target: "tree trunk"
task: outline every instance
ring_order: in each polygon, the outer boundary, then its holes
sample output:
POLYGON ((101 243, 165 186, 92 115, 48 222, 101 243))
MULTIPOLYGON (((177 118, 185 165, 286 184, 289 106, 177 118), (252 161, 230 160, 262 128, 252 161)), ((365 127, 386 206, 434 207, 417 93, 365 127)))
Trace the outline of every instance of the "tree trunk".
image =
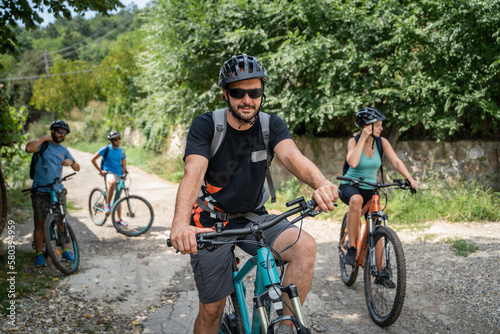
MULTIPOLYGON (((0 235, 2 235, 2 233, 6 225, 7 217, 7 201, 6 186, 2 171, 1 154, 1 149, 0 152, 0 235)), ((0 240, 0 255, 3 255, 4 251, 4 248, 2 243, 0 240)))

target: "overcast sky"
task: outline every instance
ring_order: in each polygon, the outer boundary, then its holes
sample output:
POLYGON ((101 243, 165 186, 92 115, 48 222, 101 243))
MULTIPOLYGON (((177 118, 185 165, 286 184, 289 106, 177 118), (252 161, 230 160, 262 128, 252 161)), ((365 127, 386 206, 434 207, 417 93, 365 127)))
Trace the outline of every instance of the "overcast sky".
MULTIPOLYGON (((121 3, 126 7, 133 3, 135 3, 138 7, 140 9, 144 8, 151 0, 120 0, 121 3)), ((39 13, 41 17, 42 17, 44 21, 41 25, 42 26, 46 26, 50 23, 54 22, 55 20, 54 16, 50 13, 48 13, 45 9, 45 13, 39 13)), ((85 14, 85 18, 89 19, 93 18, 96 14, 98 12, 92 12, 90 11, 85 14)))

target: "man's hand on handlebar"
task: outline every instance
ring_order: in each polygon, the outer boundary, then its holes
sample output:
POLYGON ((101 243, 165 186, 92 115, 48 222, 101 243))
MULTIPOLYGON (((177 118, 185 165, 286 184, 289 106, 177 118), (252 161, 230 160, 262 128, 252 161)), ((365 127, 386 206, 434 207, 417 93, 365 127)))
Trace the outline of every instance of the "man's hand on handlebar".
POLYGON ((174 227, 174 223, 171 230, 170 241, 173 247, 183 254, 196 254, 198 249, 196 238, 196 234, 208 232, 213 232, 213 229, 209 228, 200 228, 193 226, 189 225, 185 225, 177 227, 174 227))
POLYGON ((321 210, 327 213, 334 210, 336 205, 334 204, 339 198, 338 194, 338 190, 337 186, 329 182, 321 186, 315 190, 313 194, 313 198, 316 202, 321 210))

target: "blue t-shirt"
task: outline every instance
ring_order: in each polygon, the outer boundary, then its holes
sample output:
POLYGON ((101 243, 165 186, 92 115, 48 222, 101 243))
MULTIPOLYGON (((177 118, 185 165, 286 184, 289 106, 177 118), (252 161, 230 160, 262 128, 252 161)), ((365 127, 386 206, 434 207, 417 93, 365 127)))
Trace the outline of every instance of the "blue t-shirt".
MULTIPOLYGON (((57 145, 50 142, 47 148, 43 153, 43 159, 40 157, 35 168, 32 188, 35 187, 52 183, 54 179, 62 176, 62 171, 63 167, 62 162, 66 159, 74 160, 67 148, 62 145, 57 145), (45 161, 45 169, 43 161, 45 161)), ((60 183, 54 184, 54 190, 58 191, 64 189, 63 185, 60 183)), ((50 188, 39 188, 39 192, 50 192, 50 188)), ((39 151, 42 145, 39 146, 39 151)))
MULTIPOLYGON (((350 178, 354 178, 359 179, 360 177, 364 177, 364 180, 368 182, 375 183, 377 182, 377 172, 381 165, 381 158, 375 141, 375 154, 371 157, 367 157, 363 150, 358 164, 355 168, 349 167, 348 172, 343 176, 350 178)), ((369 186, 361 184, 359 188, 366 189, 373 189, 369 186)), ((342 181, 342 184, 349 183, 346 181, 342 181)))
POLYGON ((126 158, 125 151, 119 147, 115 149, 111 144, 103 147, 97 152, 104 158, 106 148, 109 147, 108 152, 104 161, 103 168, 104 171, 109 171, 118 175, 118 176, 122 176, 123 174, 122 160, 126 158))

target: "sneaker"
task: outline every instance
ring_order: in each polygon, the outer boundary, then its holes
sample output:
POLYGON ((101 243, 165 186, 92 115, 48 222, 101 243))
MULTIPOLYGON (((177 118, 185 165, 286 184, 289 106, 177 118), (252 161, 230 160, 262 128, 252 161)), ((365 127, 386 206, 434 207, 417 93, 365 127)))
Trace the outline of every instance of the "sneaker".
POLYGON ((38 267, 46 267, 47 265, 43 253, 41 254, 36 255, 35 265, 38 267))
POLYGON ((62 258, 67 261, 70 262, 74 262, 75 260, 72 254, 67 250, 63 252, 62 258))
POLYGON ((123 227, 127 227, 129 225, 126 223, 120 218, 119 220, 118 218, 117 224, 123 227))
POLYGON ((344 264, 346 264, 354 266, 356 265, 356 248, 354 247, 349 247, 347 250, 347 251, 344 256, 344 264))
POLYGON ((390 278, 383 276, 378 276, 375 280, 375 284, 384 286, 385 287, 390 289, 394 289, 396 286, 396 285, 390 278))
POLYGON ((108 216, 109 216, 110 212, 110 205, 108 204, 106 204, 104 210, 105 215, 108 216))
POLYGON ((275 332, 275 334, 293 334, 294 332, 291 326, 286 324, 281 324, 277 329, 275 332))

